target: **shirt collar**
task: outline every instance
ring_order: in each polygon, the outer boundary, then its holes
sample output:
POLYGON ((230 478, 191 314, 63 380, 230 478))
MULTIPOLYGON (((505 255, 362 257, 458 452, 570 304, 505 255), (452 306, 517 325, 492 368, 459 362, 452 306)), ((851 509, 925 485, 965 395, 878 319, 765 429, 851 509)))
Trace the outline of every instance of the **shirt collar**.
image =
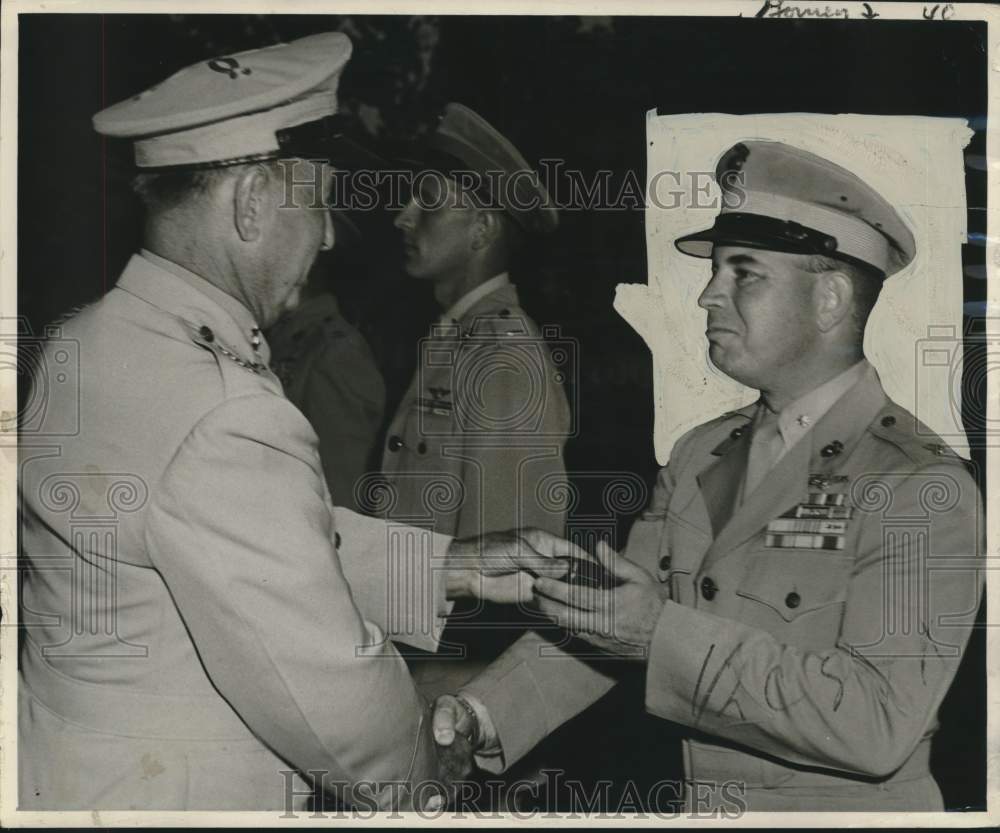
POLYGON ((270 356, 269 349, 251 312, 238 300, 204 278, 176 263, 144 248, 140 248, 140 254, 143 258, 159 268, 177 277, 222 308, 236 324, 240 331, 251 345, 258 345, 256 350, 264 364, 268 363, 270 356))
MULTIPOLYGON (((778 429, 783 439, 786 448, 790 448, 816 424, 844 394, 858 383, 869 369, 870 365, 866 359, 862 359, 838 375, 800 397, 785 407, 778 415, 778 429)), ((766 410, 762 402, 761 411, 766 410)))
POLYGON ((450 323, 459 321, 478 301, 487 296, 510 284, 509 274, 505 271, 491 278, 465 294, 440 316, 439 323, 450 323))

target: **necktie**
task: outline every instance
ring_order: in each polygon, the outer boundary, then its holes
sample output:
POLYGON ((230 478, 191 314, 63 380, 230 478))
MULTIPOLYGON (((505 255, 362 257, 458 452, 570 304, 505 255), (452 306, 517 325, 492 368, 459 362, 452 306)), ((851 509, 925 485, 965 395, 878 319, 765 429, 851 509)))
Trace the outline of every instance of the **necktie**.
POLYGON ((764 408, 764 415, 755 427, 749 452, 744 487, 744 496, 751 494, 757 487, 778 460, 784 448, 784 440, 780 432, 777 415, 764 408))

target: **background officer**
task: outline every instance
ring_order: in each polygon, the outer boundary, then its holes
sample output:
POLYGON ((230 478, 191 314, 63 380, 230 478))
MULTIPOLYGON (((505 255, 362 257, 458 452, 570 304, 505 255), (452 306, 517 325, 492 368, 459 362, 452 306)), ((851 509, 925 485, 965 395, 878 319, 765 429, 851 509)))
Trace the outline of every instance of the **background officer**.
MULTIPOLYGON (((424 704, 389 636, 433 651, 453 599, 476 594, 513 602, 531 581, 516 569, 535 551, 522 539, 497 533, 485 541, 462 541, 333 509, 326 487, 314 433, 269 368, 269 347, 259 333, 295 302, 317 253, 335 244, 327 203, 333 170, 325 160, 338 157, 336 84, 352 48, 346 35, 331 33, 194 64, 147 91, 96 114, 93 124, 104 135, 134 139, 138 191, 148 207, 143 246, 108 295, 62 324, 62 339, 46 346, 48 362, 69 343, 79 347, 80 385, 52 388, 46 415, 79 412, 79 430, 22 459, 23 645, 19 660, 19 806, 23 809, 287 809, 301 807, 312 793, 302 776, 348 803, 410 807, 433 800, 418 782, 441 775, 424 704)), ((526 538, 550 552, 553 539, 534 531, 526 538)))
MULTIPOLYGON (((914 256, 914 240, 896 210, 859 178, 829 161, 781 143, 747 141, 725 153, 715 174, 725 189, 728 171, 742 171, 746 200, 721 212, 712 227, 677 240, 681 252, 712 259, 712 278, 698 300, 707 313, 710 359, 729 376, 762 392, 758 403, 698 426, 677 443, 649 507, 630 534, 625 557, 600 556, 621 584, 615 589, 593 591, 540 577, 535 584, 538 607, 574 635, 611 654, 646 664, 645 705, 650 712, 694 730, 684 742, 688 802, 703 810, 736 798, 749 810, 941 810, 941 795, 928 767, 939 706, 959 665, 979 600, 980 500, 965 464, 911 414, 889 400, 862 350, 864 326, 884 278, 904 268, 914 256)), ((510 765, 540 738, 610 689, 614 679, 581 661, 555 655, 538 634, 528 634, 463 692, 470 713, 453 697, 442 698, 434 719, 438 741, 448 743, 457 731, 471 734, 481 750, 480 764, 495 771, 510 765)))
MULTIPOLYGON (((553 231, 559 219, 535 173, 513 145, 479 115, 461 104, 451 103, 422 151, 421 169, 414 178, 414 194, 394 223, 402 232, 406 271, 412 278, 429 281, 443 313, 421 344, 417 372, 389 426, 383 458, 383 475, 392 490, 391 517, 412 523, 423 523, 444 534, 466 536, 519 526, 537 527, 562 536, 565 522, 564 508, 544 495, 566 481, 562 450, 570 429, 570 416, 560 369, 554 364, 542 332, 521 306, 509 273, 529 238, 553 231)), ((507 611, 477 610, 454 617, 446 635, 446 655, 412 663, 420 688, 430 695, 453 690, 514 639, 514 623, 507 611)))
POLYGON ((423 168, 414 178, 414 194, 394 223, 402 231, 406 274, 432 283, 435 299, 443 311, 429 338, 422 342, 418 370, 389 427, 382 469, 396 496, 392 515, 403 518, 432 518, 434 530, 458 536, 508 528, 514 523, 562 533, 565 514, 540 500, 534 486, 547 475, 565 476, 561 452, 569 431, 569 412, 559 370, 554 366, 542 332, 523 310, 509 272, 526 243, 526 237, 553 231, 559 220, 534 172, 512 144, 480 116, 461 104, 449 103, 423 154, 423 168), (455 490, 455 498, 434 506, 432 484, 439 479, 455 490))

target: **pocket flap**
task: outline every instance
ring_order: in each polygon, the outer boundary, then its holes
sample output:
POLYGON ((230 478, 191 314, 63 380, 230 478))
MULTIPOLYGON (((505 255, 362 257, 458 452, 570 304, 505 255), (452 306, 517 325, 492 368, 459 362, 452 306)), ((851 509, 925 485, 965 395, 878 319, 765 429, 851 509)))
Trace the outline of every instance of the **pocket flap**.
POLYGON ((788 623, 809 612, 845 601, 852 560, 839 553, 812 550, 804 551, 790 550, 786 552, 770 552, 758 555, 751 559, 736 594, 768 606, 788 623))

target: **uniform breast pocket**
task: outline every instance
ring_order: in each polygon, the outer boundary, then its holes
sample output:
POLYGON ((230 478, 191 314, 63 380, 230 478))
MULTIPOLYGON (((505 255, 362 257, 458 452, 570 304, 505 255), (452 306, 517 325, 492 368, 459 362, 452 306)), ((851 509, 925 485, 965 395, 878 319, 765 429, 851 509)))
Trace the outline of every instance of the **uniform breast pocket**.
POLYGON ((735 593, 743 599, 740 619, 746 624, 766 630, 780 640, 804 649, 823 649, 833 647, 839 635, 853 563, 851 558, 840 552, 808 550, 771 551, 757 553, 749 559, 747 569, 735 593))
POLYGON ((437 413, 418 401, 412 404, 404 420, 395 422, 390 429, 386 438, 386 467, 394 471, 422 470, 433 465, 431 461, 436 461, 440 465, 440 446, 454 434, 450 415, 437 413))
POLYGON ((410 414, 407 440, 417 454, 425 455, 433 451, 436 452, 441 445, 449 442, 455 435, 455 419, 449 403, 447 409, 439 403, 435 404, 423 399, 415 405, 410 414))

